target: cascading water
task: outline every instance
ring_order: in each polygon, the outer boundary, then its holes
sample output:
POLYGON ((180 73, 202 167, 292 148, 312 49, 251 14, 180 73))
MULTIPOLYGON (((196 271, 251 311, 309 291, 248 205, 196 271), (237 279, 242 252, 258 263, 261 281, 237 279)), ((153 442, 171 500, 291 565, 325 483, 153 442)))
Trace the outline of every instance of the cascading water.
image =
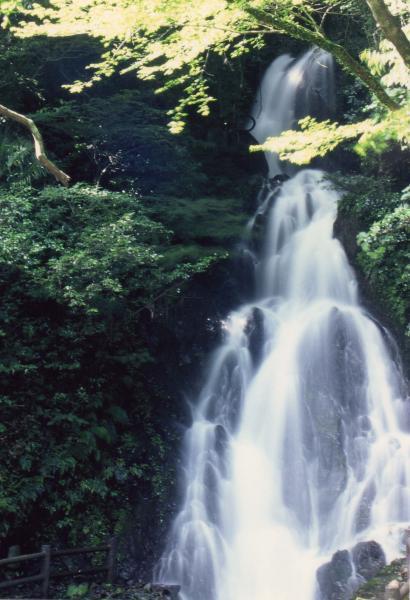
MULTIPOLYGON (((251 131, 253 137, 261 144, 268 138, 279 134, 283 131, 296 128, 297 120, 307 115, 319 117, 323 116, 330 117, 334 111, 333 76, 333 63, 330 55, 314 48, 305 53, 297 62, 288 55, 283 55, 274 61, 267 70, 262 82, 256 98, 252 113, 254 121, 254 126, 251 131)), ((270 153, 265 155, 269 168, 270 174, 274 175, 282 170, 277 155, 270 153)))
MULTIPOLYGON (((400 532, 410 520, 410 410, 403 393, 404 383, 390 352, 388 335, 358 304, 355 278, 340 243, 332 237, 338 197, 318 170, 302 170, 276 190, 265 189, 250 229, 263 225, 266 242, 256 251, 256 298, 231 314, 225 322, 226 340, 214 355, 208 380, 193 411, 193 423, 185 438, 185 496, 181 510, 174 521, 167 547, 157 569, 156 580, 180 584, 182 600, 285 600, 326 598, 318 589, 315 571, 339 549, 352 548, 359 540, 378 540, 390 559, 398 554, 400 532)), ((331 61, 327 54, 313 49, 296 62, 286 55, 276 60, 265 75, 253 112, 256 124, 252 133, 259 142, 290 127, 303 114, 302 106, 326 98, 325 89, 331 80, 331 61)), ((271 176, 280 169, 275 156, 268 158, 271 176)))

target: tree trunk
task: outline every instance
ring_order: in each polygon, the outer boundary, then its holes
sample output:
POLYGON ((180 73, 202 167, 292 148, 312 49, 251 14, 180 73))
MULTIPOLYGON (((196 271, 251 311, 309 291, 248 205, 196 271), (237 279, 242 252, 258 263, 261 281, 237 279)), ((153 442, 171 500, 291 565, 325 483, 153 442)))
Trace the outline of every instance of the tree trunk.
POLYGON ((250 7, 246 7, 246 11, 260 23, 272 28, 279 33, 285 33, 294 38, 311 43, 327 51, 332 54, 342 67, 361 80, 364 85, 374 93, 380 102, 390 110, 396 110, 401 107, 389 96, 384 88, 381 84, 370 72, 367 68, 353 58, 345 48, 332 41, 320 32, 311 30, 296 23, 275 17, 274 14, 250 7))
POLYGON ((402 58, 406 66, 410 69, 410 42, 406 35, 401 27, 399 18, 391 13, 388 7, 383 0, 366 0, 369 7, 376 22, 380 27, 386 39, 390 41, 395 47, 402 58))
POLYGON ((43 139, 41 134, 33 120, 0 104, 0 115, 17 122, 21 124, 31 132, 33 138, 34 146, 35 156, 39 163, 63 185, 67 187, 70 181, 70 177, 56 166, 53 162, 49 160, 46 154, 43 139))

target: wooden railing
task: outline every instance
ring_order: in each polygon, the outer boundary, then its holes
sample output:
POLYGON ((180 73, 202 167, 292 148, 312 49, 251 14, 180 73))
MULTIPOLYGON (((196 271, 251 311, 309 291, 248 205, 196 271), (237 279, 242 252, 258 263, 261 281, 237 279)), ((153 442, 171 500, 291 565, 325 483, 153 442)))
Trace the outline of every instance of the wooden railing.
POLYGON ((37 583, 41 584, 41 590, 42 598, 47 598, 51 579, 61 579, 69 577, 73 578, 85 575, 92 575, 100 573, 106 573, 106 578, 109 583, 114 583, 116 576, 117 548, 118 542, 116 536, 112 536, 107 544, 93 547, 84 547, 65 550, 51 550, 50 545, 43 545, 40 552, 30 554, 20 555, 0 560, 0 569, 20 563, 26 563, 30 561, 41 561, 41 567, 39 573, 35 575, 20 577, 13 579, 3 579, 0 583, 0 590, 7 588, 14 587, 31 583, 37 583), (64 557, 98 553, 103 552, 107 554, 105 564, 99 567, 85 568, 53 572, 52 567, 56 559, 61 559, 64 557))

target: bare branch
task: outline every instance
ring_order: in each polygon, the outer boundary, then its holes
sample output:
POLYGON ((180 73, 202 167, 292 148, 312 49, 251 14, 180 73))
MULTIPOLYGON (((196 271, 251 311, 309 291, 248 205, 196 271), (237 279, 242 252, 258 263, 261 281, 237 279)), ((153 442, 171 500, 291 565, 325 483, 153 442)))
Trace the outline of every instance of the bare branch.
POLYGON ((16 121, 25 127, 31 132, 33 139, 35 156, 39 163, 63 185, 68 187, 71 177, 61 170, 50 160, 48 158, 45 151, 44 141, 40 132, 33 120, 0 104, 0 115, 6 118, 16 121))

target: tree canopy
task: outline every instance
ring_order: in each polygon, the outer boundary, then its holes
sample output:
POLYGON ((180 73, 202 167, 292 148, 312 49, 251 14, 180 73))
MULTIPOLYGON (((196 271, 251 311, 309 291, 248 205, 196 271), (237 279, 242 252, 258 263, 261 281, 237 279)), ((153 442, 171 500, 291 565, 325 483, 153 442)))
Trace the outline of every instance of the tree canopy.
MULTIPOLYGON (((410 77, 408 5, 402 0, 349 0, 316 0, 312 2, 297 0, 209 0, 202 2, 191 0, 114 0, 53 0, 49 3, 36 2, 29 9, 19 8, 24 16, 13 28, 19 36, 45 35, 50 36, 69 36, 85 34, 101 39, 105 49, 99 61, 89 65, 91 76, 88 80, 71 82, 68 87, 73 92, 78 92, 107 76, 117 72, 124 73, 135 71, 139 78, 158 81, 158 92, 176 88, 180 90, 179 99, 174 109, 170 111, 170 129, 175 133, 182 131, 189 112, 193 110, 206 117, 215 99, 210 90, 213 76, 212 57, 216 55, 230 61, 263 45, 269 35, 283 35, 318 46, 331 53, 343 68, 353 75, 374 94, 380 108, 374 120, 359 125, 358 134, 365 129, 368 137, 373 127, 376 137, 380 132, 380 121, 386 119, 386 126, 391 135, 392 123, 388 113, 408 104, 410 77), (336 18, 356 19, 358 15, 374 20, 373 25, 377 27, 376 42, 357 56, 346 41, 338 38, 327 23, 336 18)), ((304 126, 304 134, 308 144, 317 134, 317 129, 304 126)), ((352 137, 351 132, 338 128, 339 141, 352 137)), ((400 114, 408 123, 409 113, 407 109, 400 114)), ((292 151, 287 147, 287 158, 292 160, 292 151)), ((264 149, 273 149, 267 144, 264 149)))

